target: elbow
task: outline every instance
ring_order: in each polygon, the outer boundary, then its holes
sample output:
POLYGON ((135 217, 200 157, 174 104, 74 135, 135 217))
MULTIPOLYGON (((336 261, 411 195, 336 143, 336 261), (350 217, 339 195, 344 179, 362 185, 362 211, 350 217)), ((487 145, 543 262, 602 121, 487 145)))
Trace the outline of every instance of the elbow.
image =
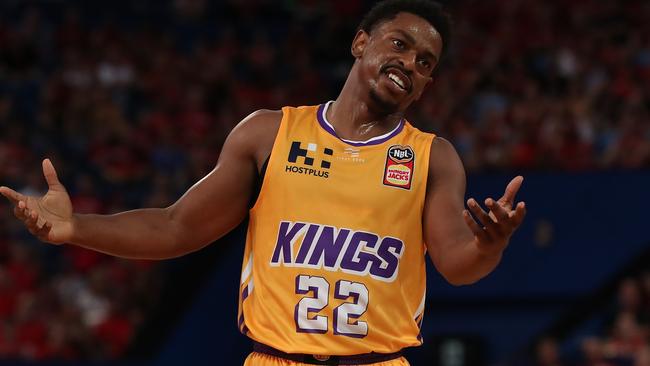
POLYGON ((476 283, 486 275, 474 272, 473 271, 461 270, 458 268, 442 268, 438 271, 448 283, 454 286, 460 286, 471 285, 476 283))
POLYGON ((469 256, 460 257, 458 256, 446 256, 444 260, 439 259, 433 261, 440 274, 451 284, 455 286, 472 285, 485 277, 495 269, 500 260, 501 255, 493 257, 485 258, 481 257, 469 256))
POLYGON ((481 279, 479 278, 476 278, 472 279, 461 279, 448 282, 451 284, 458 287, 461 286, 472 285, 476 283, 481 279))
POLYGON ((460 286, 471 285, 479 281, 481 279, 479 278, 474 278, 466 276, 456 275, 446 275, 442 273, 441 272, 442 275, 448 283, 454 286, 460 286))

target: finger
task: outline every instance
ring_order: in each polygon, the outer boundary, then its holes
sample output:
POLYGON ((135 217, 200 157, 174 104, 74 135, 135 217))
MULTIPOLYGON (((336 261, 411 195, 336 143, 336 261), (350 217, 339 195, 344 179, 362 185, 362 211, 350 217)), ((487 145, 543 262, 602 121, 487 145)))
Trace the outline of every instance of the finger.
POLYGON ((14 207, 14 214, 19 220, 23 221, 27 219, 26 210, 26 203, 23 201, 19 201, 17 206, 14 207))
POLYGON ((38 224, 38 213, 35 211, 30 211, 29 209, 25 209, 26 216, 25 224, 29 231, 33 233, 37 231, 38 229, 37 222, 38 224))
POLYGON ((517 229, 516 228, 521 225, 526 214, 526 207, 525 202, 521 201, 523 202, 519 202, 515 208, 515 210, 511 212, 511 219, 513 224, 513 228, 517 229))
POLYGON ((0 194, 1 194, 9 200, 12 204, 17 205, 19 201, 26 201, 27 197, 20 193, 15 191, 14 190, 4 186, 0 187, 0 194))
POLYGON ((42 163, 43 173, 47 183, 50 189, 59 190, 63 189, 63 185, 59 182, 58 176, 54 167, 50 159, 44 159, 42 163))
POLYGON ((513 207, 515 197, 523 182, 524 178, 521 176, 517 176, 510 181, 505 190, 503 197, 499 201, 507 205, 508 209, 509 208, 513 207))
POLYGON ((488 239, 486 231, 480 226, 476 222, 471 215, 468 210, 463 210, 463 217, 467 225, 475 236, 479 239, 478 240, 483 242, 488 241, 488 239))
MULTIPOLYGON (((24 207, 21 208, 18 204, 18 206, 15 206, 13 212, 15 217, 20 220, 23 221, 27 218, 24 213, 24 207)), ((20 201, 19 204, 23 202, 21 201, 20 201)))
POLYGON ((493 230, 493 234, 497 237, 507 236, 512 230, 510 221, 508 219, 508 215, 506 209, 504 209, 502 205, 491 198, 488 198, 485 200, 485 204, 489 210, 488 215, 490 219, 494 222, 494 226, 490 229, 493 230))
POLYGON ((480 224, 486 229, 488 237, 491 237, 492 235, 497 233, 496 223, 494 221, 473 198, 470 198, 467 203, 469 208, 471 212, 480 224))
POLYGON ((506 224, 509 218, 508 213, 505 208, 491 198, 487 198, 485 201, 485 205, 490 209, 490 211, 494 216, 499 224, 506 224))
POLYGON ((49 241, 49 234, 52 228, 52 225, 48 222, 46 222, 43 226, 43 227, 38 230, 35 235, 36 235, 39 240, 44 241, 49 241))

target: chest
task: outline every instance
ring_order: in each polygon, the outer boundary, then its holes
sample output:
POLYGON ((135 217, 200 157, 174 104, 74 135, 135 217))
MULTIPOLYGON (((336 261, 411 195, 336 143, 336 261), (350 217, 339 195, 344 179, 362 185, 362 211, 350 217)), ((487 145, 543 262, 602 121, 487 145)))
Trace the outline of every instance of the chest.
POLYGON ((386 144, 365 148, 333 143, 315 138, 307 141, 291 139, 282 144, 274 156, 276 161, 270 164, 267 174, 275 192, 281 194, 285 200, 300 200, 327 207, 334 205, 358 210, 368 208, 383 210, 399 205, 413 204, 421 192, 421 187, 427 175, 422 170, 427 168, 419 160, 414 149, 408 145, 394 144, 386 144))

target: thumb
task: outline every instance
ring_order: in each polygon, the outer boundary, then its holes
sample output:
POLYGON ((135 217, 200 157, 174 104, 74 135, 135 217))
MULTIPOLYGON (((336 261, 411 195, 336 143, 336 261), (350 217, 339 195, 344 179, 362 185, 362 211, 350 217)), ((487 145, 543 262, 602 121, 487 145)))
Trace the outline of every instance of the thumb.
POLYGON ((507 204, 511 207, 514 207, 514 201, 515 197, 522 185, 524 179, 523 176, 517 176, 512 179, 506 188, 503 197, 499 200, 507 204))
POLYGON ((42 163, 43 171, 46 181, 50 189, 59 190, 65 190, 65 189, 59 180, 55 169, 50 159, 44 159, 42 163))

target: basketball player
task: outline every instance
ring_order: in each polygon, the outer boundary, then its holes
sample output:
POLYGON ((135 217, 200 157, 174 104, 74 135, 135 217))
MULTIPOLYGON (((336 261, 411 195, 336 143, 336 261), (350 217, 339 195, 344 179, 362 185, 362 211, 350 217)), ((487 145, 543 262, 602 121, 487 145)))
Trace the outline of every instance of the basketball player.
POLYGON ((421 0, 390 0, 377 4, 364 18, 350 48, 355 62, 337 99, 317 106, 286 107, 279 111, 260 110, 247 117, 229 134, 216 167, 170 207, 135 210, 107 216, 76 214, 50 160, 43 160, 43 171, 50 190, 42 197, 26 196, 2 186, 0 192, 14 204, 14 213, 38 239, 54 244, 70 243, 120 257, 158 259, 177 257, 197 250, 219 238, 250 216, 240 286, 239 329, 254 341, 254 351, 244 365, 356 364, 408 365, 399 350, 423 343, 420 333, 425 301, 425 256, 427 252, 439 272, 452 284, 471 284, 492 271, 499 262, 511 235, 524 219, 525 205, 513 202, 524 178, 516 177, 507 186, 501 199, 486 198, 485 209, 474 199, 469 199, 464 210, 465 172, 458 155, 448 141, 412 127, 403 117, 406 108, 419 98, 429 83, 447 40, 448 20, 437 4, 421 0))

